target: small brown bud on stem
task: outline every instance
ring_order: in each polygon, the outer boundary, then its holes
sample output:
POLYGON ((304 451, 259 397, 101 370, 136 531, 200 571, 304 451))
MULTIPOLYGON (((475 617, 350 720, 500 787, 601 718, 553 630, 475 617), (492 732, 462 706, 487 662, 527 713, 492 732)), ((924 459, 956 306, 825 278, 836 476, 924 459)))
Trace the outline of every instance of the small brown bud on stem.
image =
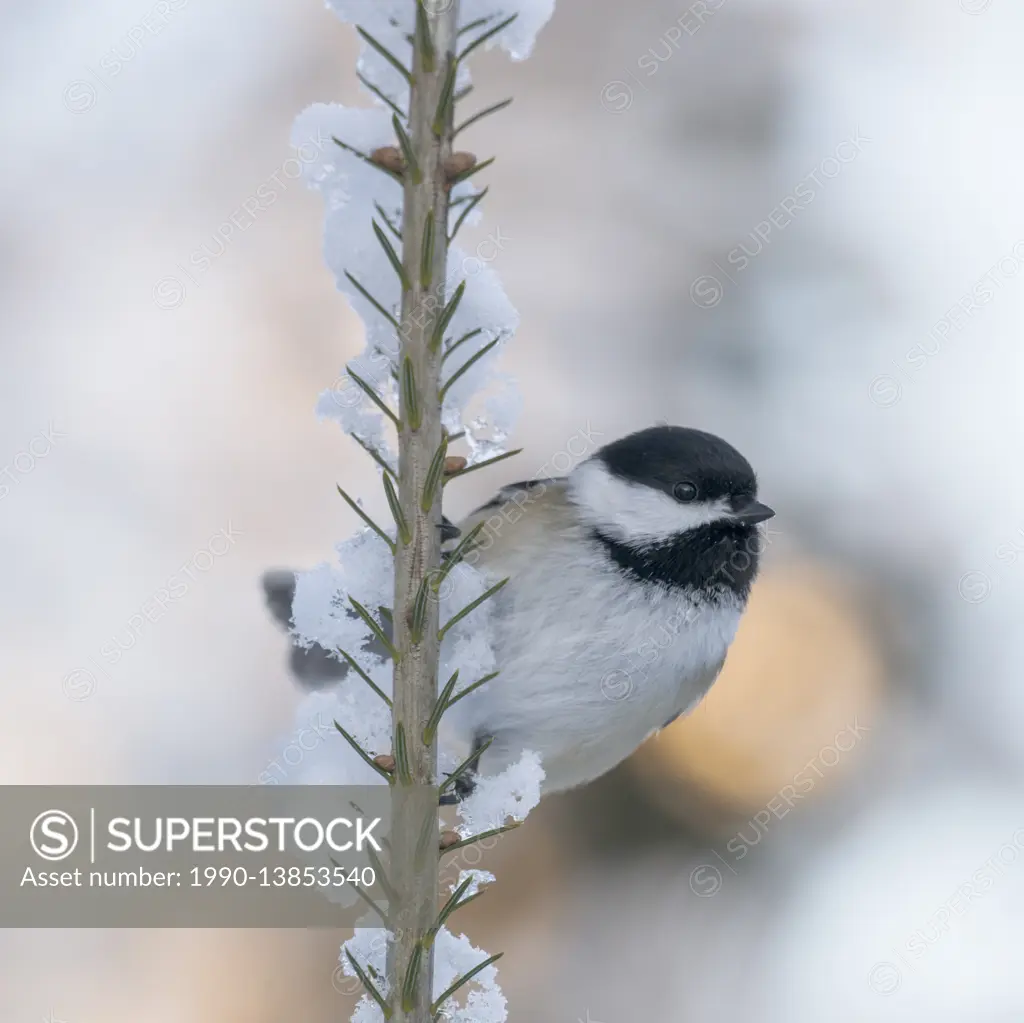
POLYGON ((446 180, 450 181, 472 168, 477 162, 477 158, 474 154, 464 151, 460 151, 452 154, 444 160, 444 169, 446 180))
POLYGON ((370 155, 371 160, 378 165, 397 174, 404 173, 405 163, 401 151, 396 146, 385 146, 374 150, 370 155))

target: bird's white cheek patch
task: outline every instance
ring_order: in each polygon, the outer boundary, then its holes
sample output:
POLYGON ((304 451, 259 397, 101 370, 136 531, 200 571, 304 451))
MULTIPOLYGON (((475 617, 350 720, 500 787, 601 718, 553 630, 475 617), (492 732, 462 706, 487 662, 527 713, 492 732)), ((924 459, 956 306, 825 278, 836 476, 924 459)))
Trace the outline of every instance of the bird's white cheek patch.
POLYGON ((622 479, 610 473, 599 459, 591 459, 577 466, 569 477, 570 493, 580 509, 581 516, 588 525, 600 529, 611 537, 623 542, 661 540, 693 528, 730 517, 724 501, 681 503, 661 491, 622 479))

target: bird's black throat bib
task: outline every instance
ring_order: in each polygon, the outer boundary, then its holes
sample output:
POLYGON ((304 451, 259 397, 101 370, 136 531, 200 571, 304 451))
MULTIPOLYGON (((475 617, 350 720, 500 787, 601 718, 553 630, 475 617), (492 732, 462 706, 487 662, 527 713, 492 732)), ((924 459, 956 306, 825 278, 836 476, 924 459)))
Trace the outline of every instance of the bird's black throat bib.
POLYGON ((596 529, 593 534, 619 568, 636 579, 648 583, 700 592, 712 600, 728 594, 737 596, 745 602, 758 569, 759 558, 764 542, 756 526, 725 522, 715 522, 698 527, 657 543, 626 543, 616 540, 596 529))

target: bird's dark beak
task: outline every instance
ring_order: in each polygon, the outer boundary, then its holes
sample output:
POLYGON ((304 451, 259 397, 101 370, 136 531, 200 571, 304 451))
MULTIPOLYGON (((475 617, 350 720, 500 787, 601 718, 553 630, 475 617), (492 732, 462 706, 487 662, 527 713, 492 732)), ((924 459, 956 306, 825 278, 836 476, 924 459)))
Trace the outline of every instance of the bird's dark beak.
POLYGON ((756 524, 769 519, 775 515, 775 511, 766 505, 756 501, 752 501, 738 509, 734 514, 734 519, 744 524, 756 524))

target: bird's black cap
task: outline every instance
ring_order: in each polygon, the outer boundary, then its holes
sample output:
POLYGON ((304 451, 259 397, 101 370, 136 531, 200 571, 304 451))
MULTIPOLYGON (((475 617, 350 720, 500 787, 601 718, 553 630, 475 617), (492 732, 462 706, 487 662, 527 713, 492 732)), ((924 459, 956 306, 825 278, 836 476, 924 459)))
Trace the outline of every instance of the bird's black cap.
POLYGON ((750 464, 734 447, 713 434, 685 427, 662 425, 639 431, 609 444, 596 453, 612 474, 624 480, 649 486, 662 491, 677 500, 715 501, 723 498, 730 499, 736 508, 754 500, 757 488, 756 476, 750 464))

